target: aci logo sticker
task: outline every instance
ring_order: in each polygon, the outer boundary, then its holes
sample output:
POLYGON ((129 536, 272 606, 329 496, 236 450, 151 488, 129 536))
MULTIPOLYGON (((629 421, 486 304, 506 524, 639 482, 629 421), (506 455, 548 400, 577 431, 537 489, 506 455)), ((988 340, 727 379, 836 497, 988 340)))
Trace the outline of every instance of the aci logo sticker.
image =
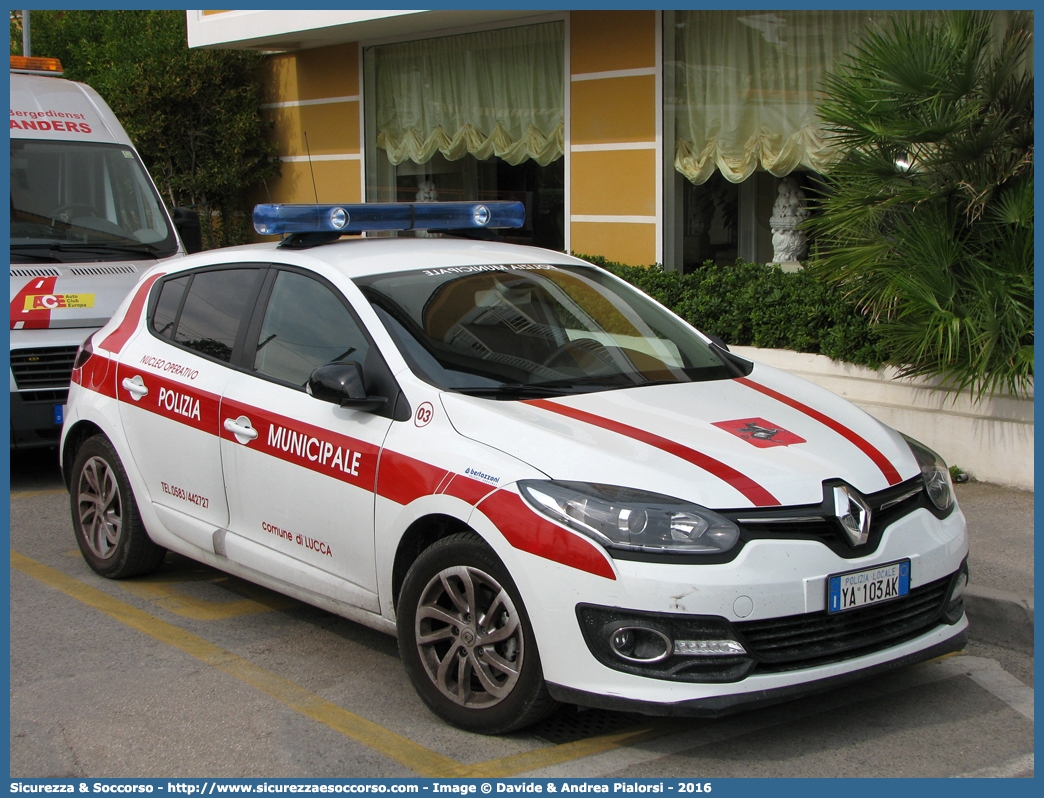
POLYGON ((712 425, 743 439, 758 448, 766 448, 804 443, 806 440, 762 418, 749 418, 715 423, 712 425))
POLYGON ((25 297, 23 310, 54 310, 67 308, 72 309, 81 309, 94 307, 95 294, 46 294, 44 295, 29 295, 25 297))

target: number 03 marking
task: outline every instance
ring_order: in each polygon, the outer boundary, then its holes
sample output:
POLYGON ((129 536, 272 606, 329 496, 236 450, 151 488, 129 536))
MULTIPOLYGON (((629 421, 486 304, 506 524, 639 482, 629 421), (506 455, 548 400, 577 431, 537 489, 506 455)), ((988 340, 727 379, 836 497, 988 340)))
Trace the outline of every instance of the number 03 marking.
POLYGON ((415 416, 415 425, 418 427, 426 426, 432 420, 434 411, 433 407, 430 402, 425 402, 418 407, 415 416))

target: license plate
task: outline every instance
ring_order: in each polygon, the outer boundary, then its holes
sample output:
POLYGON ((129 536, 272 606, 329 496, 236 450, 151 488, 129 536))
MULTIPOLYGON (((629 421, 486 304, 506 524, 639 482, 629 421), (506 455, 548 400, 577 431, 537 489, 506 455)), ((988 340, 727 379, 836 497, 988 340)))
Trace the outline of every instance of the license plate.
POLYGON ((64 415, 65 405, 54 405, 54 423, 57 425, 62 425, 64 420, 64 415))
POLYGON ((910 560, 903 560, 862 570, 833 575, 828 578, 828 612, 835 613, 842 612, 864 606, 886 602, 909 594, 910 586, 910 560))

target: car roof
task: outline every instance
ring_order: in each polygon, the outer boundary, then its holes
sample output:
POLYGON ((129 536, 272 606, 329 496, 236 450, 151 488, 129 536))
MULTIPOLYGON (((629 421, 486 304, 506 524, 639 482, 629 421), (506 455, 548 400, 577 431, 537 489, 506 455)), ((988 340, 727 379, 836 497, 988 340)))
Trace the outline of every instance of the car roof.
POLYGON ((545 264, 591 266, 584 261, 549 249, 500 242, 459 238, 357 237, 352 236, 307 248, 282 247, 273 242, 210 251, 184 259, 168 271, 178 271, 221 262, 257 262, 259 258, 267 262, 306 266, 322 263, 352 278, 406 271, 488 265, 545 264))

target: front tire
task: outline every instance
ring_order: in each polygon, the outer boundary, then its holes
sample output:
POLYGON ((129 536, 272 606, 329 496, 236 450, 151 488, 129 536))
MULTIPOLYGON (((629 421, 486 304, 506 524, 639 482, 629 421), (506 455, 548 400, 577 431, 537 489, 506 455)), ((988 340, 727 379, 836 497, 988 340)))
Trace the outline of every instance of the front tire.
POLYGON ((487 734, 505 733, 533 724, 558 706, 547 692, 529 619, 514 582, 495 553, 474 533, 458 533, 439 541, 421 553, 405 578, 398 603, 397 625, 400 651, 406 670, 420 697, 435 714, 461 729, 487 734))
POLYGON ((84 558, 93 570, 104 577, 116 579, 142 575, 154 571, 162 562, 166 551, 152 541, 144 527, 124 468, 110 441, 103 435, 95 435, 83 443, 74 460, 70 484, 70 497, 72 520, 77 543, 84 558))

